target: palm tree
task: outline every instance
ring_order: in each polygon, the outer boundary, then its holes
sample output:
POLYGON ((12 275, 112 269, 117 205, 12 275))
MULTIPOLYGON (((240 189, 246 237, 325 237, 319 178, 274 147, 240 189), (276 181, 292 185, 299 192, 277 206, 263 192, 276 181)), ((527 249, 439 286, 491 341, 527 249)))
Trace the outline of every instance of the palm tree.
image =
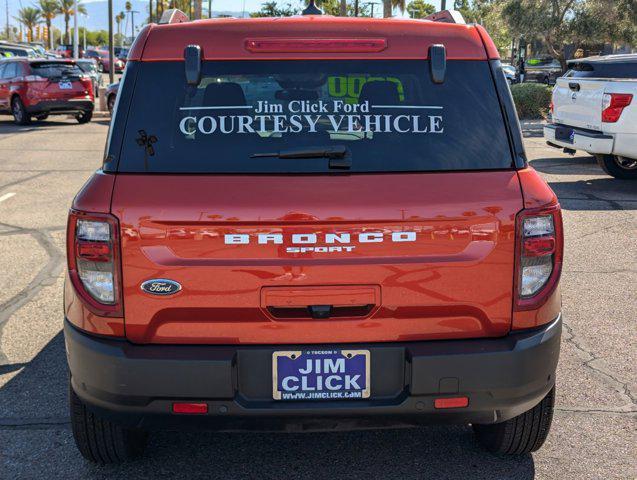
POLYGON ((117 32, 116 37, 121 44, 121 24, 125 17, 124 11, 120 11, 120 13, 116 15, 115 15, 114 19, 116 23, 117 32))
POLYGON ((18 16, 14 18, 19 22, 24 25, 28 32, 30 41, 34 41, 33 35, 33 31, 36 25, 40 24, 42 20, 40 12, 37 8, 31 7, 23 7, 18 12, 18 16))
MULTIPOLYGON (((74 0, 58 0, 58 13, 64 16, 65 30, 65 43, 70 44, 69 24, 71 16, 75 14, 74 5, 74 0)), ((83 5, 78 2, 78 13, 83 14, 87 14, 87 11, 84 5, 83 5)))
POLYGON ((383 0, 383 14, 384 18, 392 17, 393 9, 398 8, 402 13, 405 9, 405 0, 383 0))
MULTIPOLYGON (((126 24, 125 26, 124 33, 126 36, 126 32, 128 24, 128 18, 131 16, 129 15, 132 10, 132 4, 130 1, 126 1, 125 5, 126 15, 126 24)), ((132 36, 134 37, 134 32, 132 32, 132 36)))
POLYGON ((340 16, 347 16, 347 0, 340 0, 340 16))
POLYGON ((52 20, 57 16, 58 12, 58 6, 55 0, 39 0, 39 8, 43 19, 46 25, 48 34, 47 42, 50 49, 54 48, 53 47, 52 34, 52 20))

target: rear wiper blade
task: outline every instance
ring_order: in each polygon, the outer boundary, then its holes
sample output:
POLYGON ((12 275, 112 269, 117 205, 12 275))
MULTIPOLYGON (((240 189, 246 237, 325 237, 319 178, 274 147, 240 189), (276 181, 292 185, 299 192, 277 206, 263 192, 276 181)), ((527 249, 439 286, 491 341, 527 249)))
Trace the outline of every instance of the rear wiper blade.
POLYGON ((345 146, 339 145, 334 146, 314 147, 307 147, 294 149, 282 150, 278 152, 253 153, 249 158, 263 158, 274 157, 284 159, 329 158, 329 168, 338 168, 347 169, 351 167, 351 158, 348 157, 348 150, 345 146))

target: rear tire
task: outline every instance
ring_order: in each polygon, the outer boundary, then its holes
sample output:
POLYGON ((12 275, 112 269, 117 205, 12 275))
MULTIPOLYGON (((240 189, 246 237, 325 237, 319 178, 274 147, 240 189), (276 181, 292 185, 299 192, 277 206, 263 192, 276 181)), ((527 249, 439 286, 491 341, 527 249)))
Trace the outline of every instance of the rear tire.
POLYGON ((92 111, 84 111, 75 115, 75 117, 78 122, 78 123, 83 124, 90 122, 92 118, 92 111))
POLYGON ((487 425, 473 425, 474 431, 480 443, 488 450, 494 453, 512 455, 522 455, 538 450, 544 443, 548 435, 552 421, 555 396, 555 387, 553 387, 540 403, 528 411, 502 423, 487 425))
POLYGON ((72 430, 76 445, 83 457, 91 462, 99 464, 118 463, 129 461, 138 457, 142 454, 147 442, 147 434, 141 430, 126 428, 99 417, 89 411, 85 405, 74 392, 69 384, 70 406, 70 411, 72 430))
POLYGON ((633 180, 637 179, 637 159, 629 159, 628 157, 624 157, 612 155, 596 155, 597 162, 602 169, 609 175, 619 179, 633 180))
POLYGON ((31 122, 31 118, 29 114, 28 114, 24 105, 19 96, 15 96, 11 101, 11 108, 12 114, 14 118, 14 122, 18 125, 24 126, 25 125, 29 125, 31 122))

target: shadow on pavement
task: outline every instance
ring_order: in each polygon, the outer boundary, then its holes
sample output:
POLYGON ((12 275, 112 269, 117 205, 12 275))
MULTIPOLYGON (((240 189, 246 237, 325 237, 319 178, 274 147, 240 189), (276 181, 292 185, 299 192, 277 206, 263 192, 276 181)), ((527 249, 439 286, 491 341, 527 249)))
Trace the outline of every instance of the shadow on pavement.
POLYGON ((598 165, 594 156, 576 156, 574 157, 563 157, 543 158, 532 160, 528 163, 538 171, 546 174, 573 175, 606 175, 598 165))
MULTIPOLYGON (((60 424, 57 435, 65 439, 44 460, 34 455, 37 448, 8 446, 16 462, 18 457, 26 470, 45 469, 48 465, 37 465, 38 461, 54 462, 49 466, 55 471, 67 471, 69 478, 156 478, 162 476, 173 478, 320 478, 402 478, 533 479, 535 470, 533 458, 529 455, 518 458, 497 456, 487 453, 478 446, 469 427, 446 426, 342 432, 278 433, 152 432, 145 456, 136 462, 118 466, 95 466, 85 461, 75 449, 67 422, 66 366, 63 336, 60 331, 20 373, 0 389, 0 417, 34 423, 50 419, 52 424, 60 424)), ((41 442, 46 444, 52 430, 40 430, 41 442)))

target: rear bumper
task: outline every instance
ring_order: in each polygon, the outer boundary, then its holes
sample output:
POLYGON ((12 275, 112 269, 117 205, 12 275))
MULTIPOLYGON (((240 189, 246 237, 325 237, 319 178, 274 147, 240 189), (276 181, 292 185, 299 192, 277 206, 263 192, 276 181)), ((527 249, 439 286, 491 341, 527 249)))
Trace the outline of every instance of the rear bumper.
POLYGON ((614 140, 614 136, 588 130, 573 128, 572 142, 561 140, 557 140, 555 134, 557 128, 563 125, 556 125, 550 124, 544 126, 544 137, 547 142, 554 146, 576 150, 582 150, 592 154, 609 154, 613 153, 614 140))
POLYGON ((27 112, 30 114, 40 114, 44 113, 49 114, 53 114, 76 113, 82 111, 93 111, 94 107, 94 101, 83 99, 76 99, 78 100, 70 99, 72 100, 56 101, 45 101, 32 104, 26 107, 27 112))
POLYGON ((271 358, 273 350, 290 350, 292 346, 205 346, 135 345, 127 341, 92 337, 79 331, 66 320, 64 328, 67 354, 74 391, 93 411, 117 422, 144 428, 203 426, 215 428, 255 428, 293 421, 343 418, 422 423, 495 423, 514 417, 536 405, 554 385, 561 335, 561 316, 539 329, 510 334, 504 338, 356 345, 370 350, 372 398, 367 400, 282 402, 272 401, 272 383, 271 358), (174 401, 206 402, 209 406, 207 415, 176 415, 169 412, 174 401), (440 410, 434 409, 434 398, 469 396, 469 407, 440 410))

